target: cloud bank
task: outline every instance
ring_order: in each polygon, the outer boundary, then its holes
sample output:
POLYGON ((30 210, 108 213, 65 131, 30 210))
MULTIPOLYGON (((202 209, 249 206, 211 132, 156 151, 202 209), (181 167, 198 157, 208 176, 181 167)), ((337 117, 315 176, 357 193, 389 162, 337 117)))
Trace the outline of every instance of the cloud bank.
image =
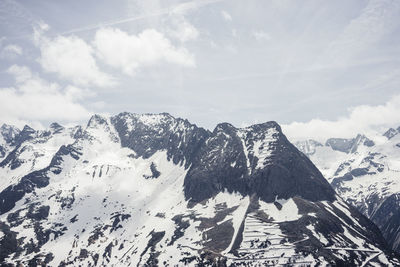
POLYGON ((32 72, 25 66, 12 65, 7 71, 14 76, 16 82, 14 87, 6 88, 0 88, 0 121, 11 124, 15 124, 21 127, 23 123, 47 120, 48 121, 54 120, 69 121, 79 121, 88 118, 90 111, 81 105, 78 101, 92 94, 88 91, 72 86, 61 87, 59 84, 47 82, 32 72))
POLYGON ((292 140, 314 139, 323 142, 328 138, 333 137, 338 137, 347 138, 354 137, 359 133, 365 134, 371 137, 382 135, 387 128, 396 126, 400 126, 400 95, 395 95, 383 105, 378 105, 374 106, 370 105, 362 105, 351 108, 347 116, 338 118, 337 120, 328 120, 314 119, 307 122, 295 122, 282 126, 284 133, 292 140))

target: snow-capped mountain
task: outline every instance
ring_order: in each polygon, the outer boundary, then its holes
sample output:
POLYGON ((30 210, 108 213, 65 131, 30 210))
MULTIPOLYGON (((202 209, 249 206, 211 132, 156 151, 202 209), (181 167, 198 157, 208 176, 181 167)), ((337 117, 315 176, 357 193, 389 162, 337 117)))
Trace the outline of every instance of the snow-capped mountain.
POLYGON ((355 138, 351 139, 331 138, 326 141, 325 145, 314 145, 315 141, 310 140, 298 142, 295 144, 302 152, 306 154, 321 171, 335 189, 339 195, 376 223, 387 240, 394 250, 400 251, 400 137, 399 133, 400 127, 396 130, 391 128, 383 134, 384 140, 379 139, 376 143, 363 135, 359 135, 355 138))
POLYGON ((0 166, 0 262, 5 265, 94 266, 245 266, 289 265, 293 266, 340 265, 399 265, 398 255, 391 251, 377 227, 368 219, 338 196, 311 161, 286 139, 278 123, 270 122, 239 129, 227 123, 220 124, 211 132, 182 119, 166 114, 139 114, 122 113, 110 118, 94 115, 85 127, 66 128, 53 123, 48 131, 36 131, 27 126, 11 138, 0 166))
POLYGON ((9 125, 3 124, 0 128, 0 159, 4 158, 4 157, 10 150, 13 146, 13 142, 15 138, 19 135, 20 131, 20 130, 15 127, 9 125))

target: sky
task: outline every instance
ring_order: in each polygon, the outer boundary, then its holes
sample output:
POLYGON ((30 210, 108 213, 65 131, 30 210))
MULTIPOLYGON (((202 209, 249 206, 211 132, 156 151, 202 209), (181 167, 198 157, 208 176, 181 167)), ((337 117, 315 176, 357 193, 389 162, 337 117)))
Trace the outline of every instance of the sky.
POLYGON ((211 130, 220 122, 229 122, 238 127, 274 120, 281 124, 284 131, 292 140, 311 138, 322 141, 329 137, 352 137, 359 133, 370 135, 381 134, 387 127, 400 127, 400 0, 337 0, 333 1, 311 0, 195 0, 191 1, 165 0, 89 0, 85 1, 37 0, 33 1, 13 0, 0 0, 0 122, 22 126, 26 124, 42 129, 55 121, 66 125, 85 124, 93 113, 113 115, 126 111, 136 113, 155 113, 166 112, 211 130))

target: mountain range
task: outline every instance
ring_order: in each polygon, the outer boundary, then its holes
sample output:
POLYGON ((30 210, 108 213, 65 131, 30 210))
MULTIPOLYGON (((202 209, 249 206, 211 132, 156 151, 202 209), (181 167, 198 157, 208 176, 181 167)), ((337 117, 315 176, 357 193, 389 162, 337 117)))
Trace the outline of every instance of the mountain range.
MULTIPOLYGON (((272 121, 239 129, 228 123, 218 124, 213 131, 201 128, 184 119, 174 117, 166 113, 156 114, 121 113, 111 117, 92 115, 86 126, 66 127, 54 122, 47 130, 35 130, 26 125, 22 130, 4 124, 0 130, 0 262, 4 266, 221 266, 395 266, 400 264, 399 256, 393 249, 393 242, 387 242, 379 229, 369 218, 374 219, 353 201, 346 190, 347 183, 371 172, 378 174, 382 164, 372 155, 367 172, 354 171, 352 180, 343 177, 355 161, 343 166, 336 176, 329 175, 331 163, 322 166, 312 158, 322 149, 350 155, 376 147, 371 140, 361 136, 352 141, 333 140, 328 147, 312 142, 297 144, 307 155, 298 150, 286 137, 277 123, 272 121), (312 159, 322 172, 313 164, 312 159)), ((391 211, 397 198, 385 206, 391 211)))
POLYGON ((338 138, 329 138, 324 145, 314 140, 299 141, 295 144, 302 152, 306 154, 321 171, 331 184, 337 193, 349 203, 354 206, 362 213, 373 221, 380 229, 386 239, 394 250, 400 251, 400 131, 400 127, 396 129, 392 128, 388 130, 376 141, 371 140, 364 135, 359 134, 357 137, 348 139, 338 138))

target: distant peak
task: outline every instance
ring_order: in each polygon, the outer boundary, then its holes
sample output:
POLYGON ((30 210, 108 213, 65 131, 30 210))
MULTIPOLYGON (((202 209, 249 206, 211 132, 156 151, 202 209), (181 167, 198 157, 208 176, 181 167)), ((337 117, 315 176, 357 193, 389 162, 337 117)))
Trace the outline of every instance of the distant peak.
POLYGON ((270 121, 262 123, 252 125, 245 128, 246 129, 251 129, 256 131, 268 129, 272 128, 277 130, 278 132, 282 132, 280 125, 275 121, 270 121))
POLYGON ((221 132, 221 131, 223 132, 228 131, 237 130, 237 128, 235 128, 232 124, 225 122, 224 123, 220 123, 215 127, 214 132, 221 132))
POLYGON ((122 112, 117 115, 112 117, 111 120, 115 120, 115 119, 119 120, 132 121, 139 122, 145 125, 152 126, 162 124, 168 122, 172 120, 180 120, 165 112, 163 113, 145 113, 141 114, 125 112, 122 112))
POLYGON ((263 123, 255 124, 242 128, 237 128, 231 124, 226 122, 217 124, 217 125, 214 130, 214 132, 217 131, 236 130, 247 131, 249 130, 255 132, 265 131, 265 130, 273 128, 279 132, 282 132, 280 126, 277 122, 273 121, 269 121, 263 123))
POLYGON ((59 128, 63 128, 63 126, 56 122, 54 122, 50 124, 50 128, 54 129, 59 128))
POLYGON ((330 147, 334 150, 346 153, 349 153, 354 143, 354 137, 353 139, 337 138, 329 138, 326 142, 326 144, 325 145, 330 147))
POLYGON ((371 147, 375 145, 373 141, 362 134, 358 134, 355 138, 330 138, 327 140, 325 145, 330 147, 334 150, 346 153, 355 153, 361 145, 368 146, 366 147, 371 147))
POLYGON ((35 130, 29 126, 27 125, 26 124, 23 128, 22 132, 34 132, 35 130))
POLYGON ((2 133, 6 132, 18 134, 21 131, 18 128, 12 125, 7 124, 3 124, 0 128, 0 130, 2 133))
POLYGON ((58 132, 64 129, 64 127, 56 122, 52 122, 54 123, 51 123, 49 127, 52 131, 53 132, 58 132))
POLYGON ((0 128, 0 133, 3 137, 4 139, 7 143, 11 143, 20 132, 20 130, 16 127, 11 125, 5 124, 3 124, 0 128))
POLYGON ((400 131, 400 127, 398 127, 397 130, 396 130, 392 128, 388 129, 383 135, 384 136, 388 139, 390 139, 397 135, 400 131))
POLYGON ((1 129, 18 129, 18 128, 12 125, 11 125, 4 123, 0 128, 1 129))
POLYGON ((94 114, 90 119, 87 125, 87 127, 92 128, 97 126, 98 125, 107 124, 107 120, 106 117, 103 116, 98 114, 94 114))
POLYGON ((363 134, 358 134, 355 141, 358 144, 362 144, 368 147, 371 147, 375 145, 375 143, 370 139, 363 134))

